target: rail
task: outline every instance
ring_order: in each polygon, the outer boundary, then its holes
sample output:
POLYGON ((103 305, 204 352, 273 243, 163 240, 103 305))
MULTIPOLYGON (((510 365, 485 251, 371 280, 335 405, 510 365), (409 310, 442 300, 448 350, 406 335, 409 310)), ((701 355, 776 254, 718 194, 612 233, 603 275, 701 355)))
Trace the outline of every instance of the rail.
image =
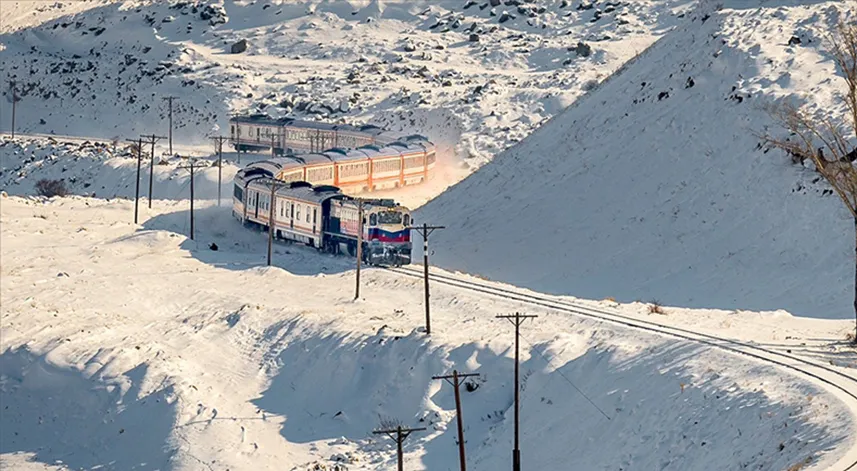
MULTIPOLYGON (((603 322, 658 334, 708 346, 751 358, 789 370, 819 383, 829 392, 850 406, 853 415, 857 408, 857 377, 845 373, 829 366, 751 343, 697 332, 622 315, 617 312, 594 308, 544 295, 532 294, 477 282, 443 274, 430 274, 430 280, 444 285, 562 312, 603 322)), ((831 469, 835 471, 857 471, 857 439, 852 438, 850 448, 831 469)), ((404 267, 385 269, 400 275, 421 279, 424 275, 421 270, 404 267)))

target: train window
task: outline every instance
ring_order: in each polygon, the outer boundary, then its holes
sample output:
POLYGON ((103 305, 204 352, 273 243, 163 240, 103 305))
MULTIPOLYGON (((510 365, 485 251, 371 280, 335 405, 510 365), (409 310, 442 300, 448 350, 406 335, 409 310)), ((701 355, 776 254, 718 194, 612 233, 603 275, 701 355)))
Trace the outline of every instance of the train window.
POLYGON ((317 222, 317 210, 315 207, 313 210, 313 224, 316 224, 317 222))
POLYGON ((398 212, 392 211, 388 211, 386 212, 378 213, 378 222, 381 224, 402 224, 402 214, 398 212))
POLYGON ((410 216, 407 214, 405 214, 403 218, 403 222, 404 226, 409 226, 410 224, 410 216))
POLYGON ((377 224, 377 217, 374 213, 370 215, 369 221, 369 225, 372 226, 376 226, 377 224))
POLYGON ((256 138, 258 142, 260 139, 260 128, 256 128, 256 138))
POLYGON ((232 125, 230 126, 231 130, 231 136, 234 137, 235 135, 235 125, 232 125))
POLYGON ((311 222, 311 216, 309 210, 309 206, 307 206, 306 211, 306 222, 309 223, 311 222))
POLYGON ((299 203, 297 206, 297 207, 296 217, 299 221, 301 217, 301 206, 299 203))

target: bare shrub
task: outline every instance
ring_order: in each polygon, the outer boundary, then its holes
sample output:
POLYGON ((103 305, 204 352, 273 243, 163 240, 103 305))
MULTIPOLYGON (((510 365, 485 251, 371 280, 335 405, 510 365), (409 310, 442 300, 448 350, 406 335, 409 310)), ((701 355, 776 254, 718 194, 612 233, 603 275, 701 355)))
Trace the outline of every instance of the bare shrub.
MULTIPOLYGON (((844 117, 848 127, 840 126, 827 111, 814 115, 802 107, 788 102, 767 108, 767 112, 779 125, 790 133, 790 137, 782 138, 764 134, 763 139, 769 144, 786 152, 796 162, 812 161, 817 171, 821 174, 844 205, 853 219, 856 235, 857 231, 857 167, 855 163, 857 151, 850 141, 857 136, 857 25, 840 24, 827 40, 828 49, 845 81, 844 100, 848 116, 844 117)), ((853 305, 857 321, 857 264, 855 260, 855 276, 853 305)), ((855 250, 857 250, 857 239, 855 239, 855 250)))
POLYGON ((35 185, 37 192, 40 196, 51 197, 58 196, 63 197, 68 195, 68 191, 63 180, 40 179, 35 185))
POLYGON ((787 468, 787 471, 799 471, 810 464, 811 464, 812 460, 812 457, 807 457, 807 458, 787 468))
POLYGON ((661 304, 659 300, 654 299, 649 302, 648 306, 648 310, 649 314, 658 314, 665 315, 666 313, 661 304))

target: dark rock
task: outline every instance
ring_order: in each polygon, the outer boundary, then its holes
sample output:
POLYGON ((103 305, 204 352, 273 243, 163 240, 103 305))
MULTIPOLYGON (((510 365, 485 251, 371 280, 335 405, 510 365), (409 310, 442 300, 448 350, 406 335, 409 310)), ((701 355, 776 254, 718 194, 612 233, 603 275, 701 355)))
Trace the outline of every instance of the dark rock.
POLYGON ((575 8, 579 11, 588 10, 594 8, 594 6, 592 3, 583 2, 575 8))
POLYGON ((463 9, 465 9, 465 10, 477 4, 478 3, 474 0, 470 0, 464 5, 463 9))
POLYGON ((666 98, 669 98, 669 93, 668 91, 664 91, 659 93, 658 98, 659 101, 666 98))
POLYGON ((216 243, 214 243, 212 242, 209 246, 210 250, 215 251, 217 251, 219 248, 216 243))
POLYGON ((473 33, 474 34, 470 34, 469 39, 470 42, 479 42, 480 38, 481 37, 477 34, 473 33))
POLYGON ((236 54, 242 53, 246 51, 248 47, 248 43, 246 39, 242 39, 232 45, 231 48, 231 53, 236 54))
POLYGON ((501 0, 490 0, 490 5, 493 7, 499 6, 501 4, 501 0))
POLYGON ((687 81, 686 82, 685 88, 692 88, 695 84, 695 82, 692 77, 688 77, 687 81))
POLYGON ((802 42, 800 38, 796 36, 793 36, 789 39, 788 44, 789 46, 800 45, 802 42))
POLYGON ((583 42, 578 42, 574 50, 578 56, 583 57, 588 57, 591 55, 592 49, 589 45, 583 42))
POLYGON ((517 17, 516 16, 504 11, 500 16, 498 20, 499 23, 503 23, 509 20, 510 19, 514 19, 517 17))

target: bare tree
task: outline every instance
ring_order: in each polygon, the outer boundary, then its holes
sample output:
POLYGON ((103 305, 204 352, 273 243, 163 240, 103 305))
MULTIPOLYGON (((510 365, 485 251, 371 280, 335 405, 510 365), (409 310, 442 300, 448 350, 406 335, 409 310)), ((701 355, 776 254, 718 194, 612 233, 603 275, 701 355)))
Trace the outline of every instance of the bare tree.
MULTIPOLYGON (((828 113, 814 115, 797 105, 790 103, 784 103, 768 108, 769 114, 791 134, 788 138, 776 138, 769 135, 763 136, 768 143, 787 152, 796 163, 810 160, 840 198, 852 217, 855 225, 855 283, 854 300, 855 320, 857 320, 857 165, 857 149, 851 141, 857 137, 857 25, 840 24, 828 39, 828 48, 846 83, 844 97, 849 123, 840 126, 828 113)), ((852 341, 857 342, 857 332, 852 341)))

